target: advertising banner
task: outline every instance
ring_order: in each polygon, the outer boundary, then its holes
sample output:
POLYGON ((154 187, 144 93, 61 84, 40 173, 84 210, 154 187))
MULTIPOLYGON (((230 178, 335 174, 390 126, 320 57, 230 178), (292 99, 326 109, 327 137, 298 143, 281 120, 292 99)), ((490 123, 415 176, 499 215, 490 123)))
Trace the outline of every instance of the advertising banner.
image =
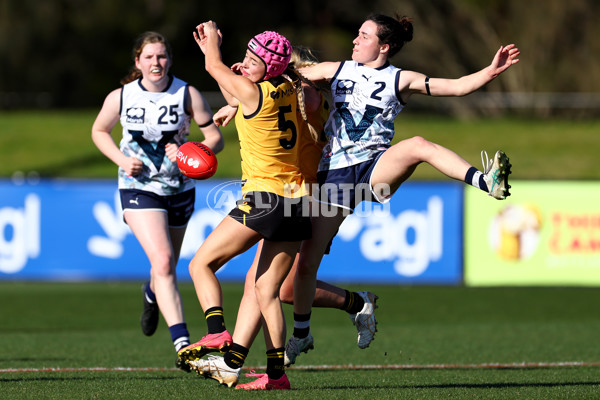
POLYGON ((366 213, 359 209, 353 214, 346 218, 333 242, 330 255, 324 256, 319 272, 319 278, 334 281, 421 284, 462 284, 462 255, 463 185, 452 182, 439 183, 409 182, 402 186, 387 205, 382 206, 371 203, 361 203, 368 206, 366 213))
POLYGON ((532 182, 518 181, 511 184, 513 195, 504 201, 491 201, 482 196, 477 190, 468 188, 465 193, 465 283, 472 286, 501 285, 600 285, 600 184, 596 182, 532 182))
MULTIPOLYGON (((44 180, 38 183, 17 185, 9 181, 0 181, 0 279, 79 281, 83 280, 146 280, 149 275, 149 263, 141 247, 123 220, 116 181, 44 180)), ((422 284, 458 284, 462 282, 462 185, 453 183, 418 183, 405 183, 389 204, 382 205, 366 202, 342 224, 329 255, 325 256, 318 278, 335 282, 417 283, 422 284)), ((203 241, 227 214, 241 194, 239 181, 211 180, 197 183, 195 211, 189 223, 178 267, 178 279, 189 280, 188 264, 203 241)), ((254 257, 255 247, 227 263, 218 273, 220 279, 242 281, 254 257)))

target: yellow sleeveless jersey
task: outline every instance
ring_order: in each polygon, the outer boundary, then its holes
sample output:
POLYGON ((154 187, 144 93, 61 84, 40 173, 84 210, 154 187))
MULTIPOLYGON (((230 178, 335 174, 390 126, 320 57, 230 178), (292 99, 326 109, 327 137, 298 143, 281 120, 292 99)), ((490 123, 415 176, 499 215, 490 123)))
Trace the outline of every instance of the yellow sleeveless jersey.
POLYGON ((242 188, 243 193, 254 191, 270 192, 284 197, 295 198, 303 196, 307 193, 299 166, 299 141, 300 129, 297 118, 297 98, 294 88, 291 83, 286 81, 276 87, 269 81, 264 81, 257 84, 260 90, 260 101, 257 109, 252 115, 244 115, 241 104, 235 117, 235 121, 240 143, 242 178, 245 182, 242 188))
POLYGON ((308 120, 315 129, 318 135, 318 139, 316 142, 311 134, 307 125, 302 121, 302 117, 299 110, 297 119, 301 122, 300 144, 299 155, 300 169, 305 179, 305 182, 310 185, 317 182, 317 173, 318 167, 321 157, 323 147, 327 144, 327 139, 324 133, 324 125, 328 118, 330 109, 327 101, 324 96, 320 93, 321 102, 318 109, 313 113, 308 116, 308 120))

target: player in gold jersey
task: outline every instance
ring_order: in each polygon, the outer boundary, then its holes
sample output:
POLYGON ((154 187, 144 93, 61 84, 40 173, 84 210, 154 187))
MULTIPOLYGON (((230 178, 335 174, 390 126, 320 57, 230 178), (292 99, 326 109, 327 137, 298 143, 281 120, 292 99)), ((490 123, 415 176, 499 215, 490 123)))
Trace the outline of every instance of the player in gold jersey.
MULTIPOLYGON (((322 90, 306 83, 302 83, 304 102, 304 108, 299 108, 298 121, 306 120, 310 123, 301 123, 299 127, 301 132, 299 136, 299 165, 309 191, 317 181, 316 173, 322 150, 327 141, 322 134, 324 125, 328 118, 330 109, 328 101, 322 90)), ((375 336, 365 332, 355 323, 357 313, 363 318, 371 319, 376 326, 374 311, 375 305, 368 302, 377 297, 372 292, 352 292, 317 279, 315 296, 312 307, 334 308, 346 311, 358 330, 358 347, 367 348, 375 336)), ((260 326, 260 319, 250 319, 247 314, 238 313, 235 330, 235 335, 238 341, 245 343, 247 348, 251 346, 260 326)), ((300 46, 294 46, 290 63, 295 69, 315 64, 319 62, 310 49, 300 46)), ((259 242, 254 261, 246 276, 244 294, 242 304, 254 298, 254 280, 263 242, 259 242)), ((298 254, 290 271, 282 285, 279 296, 282 302, 289 304, 293 304, 293 284, 299 258, 298 254)), ((236 107, 225 106, 214 115, 215 123, 219 126, 226 126, 236 114, 236 107)), ((295 363, 295 351, 286 352, 285 357, 286 366, 295 363)), ((295 337, 299 336, 304 328, 301 323, 295 322, 295 337)), ((312 342, 313 338, 307 330, 304 341, 312 342)), ((302 343, 302 348, 310 347, 310 343, 302 343)))
POLYGON ((298 165, 298 89, 297 76, 288 67, 292 48, 288 40, 277 32, 267 31, 250 39, 243 62, 229 68, 222 62, 220 52, 221 34, 214 22, 210 21, 197 26, 194 36, 205 57, 205 68, 219 85, 228 103, 238 107, 236 121, 240 142, 242 161, 243 197, 238 204, 207 238, 198 250, 189 267, 199 301, 204 311, 209 333, 199 341, 181 350, 178 356, 203 376, 213 378, 230 387, 237 384, 241 367, 250 349, 237 341, 237 329, 233 338, 226 330, 223 316, 221 287, 215 273, 228 261, 263 239, 263 244, 254 282, 255 300, 240 304, 238 313, 253 318, 262 318, 267 350, 267 372, 255 381, 236 387, 249 390, 262 389, 289 389, 290 385, 284 368, 285 321, 279 297, 280 288, 291 267, 302 240, 309 238, 311 234, 310 216, 302 210, 303 199, 306 195, 304 180, 298 165), (208 352, 228 350, 224 357, 201 359, 208 352))

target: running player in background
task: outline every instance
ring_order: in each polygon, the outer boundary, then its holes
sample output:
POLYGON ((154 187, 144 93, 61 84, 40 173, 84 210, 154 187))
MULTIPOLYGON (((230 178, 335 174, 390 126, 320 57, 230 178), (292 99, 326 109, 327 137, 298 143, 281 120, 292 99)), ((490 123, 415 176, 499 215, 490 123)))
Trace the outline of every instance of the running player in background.
MULTIPOLYGON (((98 149, 118 166, 118 182, 124 219, 141 245, 151 263, 150 279, 143 287, 143 312, 141 318, 141 326, 143 334, 150 336, 154 334, 158 326, 160 310, 167 325, 176 351, 189 344, 189 334, 185 320, 181 298, 177 285, 176 268, 187 224, 194 210, 195 191, 194 181, 181 174, 176 163, 177 148, 187 141, 191 119, 198 124, 205 138, 203 142, 216 153, 223 149, 224 144, 220 129, 212 122, 212 112, 207 102, 197 89, 169 73, 172 62, 171 48, 165 37, 157 32, 146 32, 137 38, 133 51, 134 66, 129 75, 121 81, 122 86, 108 94, 92 128, 92 138, 98 149), (118 148, 110 133, 119 120, 124 131, 118 148)), ((190 367, 176 359, 177 366, 188 371, 190 367)))

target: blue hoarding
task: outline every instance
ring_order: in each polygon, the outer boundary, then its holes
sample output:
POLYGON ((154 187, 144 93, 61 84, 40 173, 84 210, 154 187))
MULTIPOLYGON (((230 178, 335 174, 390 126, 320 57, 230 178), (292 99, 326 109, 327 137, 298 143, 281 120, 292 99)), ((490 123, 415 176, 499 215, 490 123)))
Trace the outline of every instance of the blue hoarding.
MULTIPOLYGON (((44 180, 36 184, 17 185, 7 180, 0 182, 0 279, 42 280, 145 280, 149 275, 149 263, 139 244, 123 221, 116 183, 111 181, 44 180)), ((420 284, 458 284, 462 282, 463 185, 455 182, 409 182, 404 185, 387 205, 365 203, 343 223, 333 243, 331 254, 325 256, 318 278, 333 282, 411 283, 420 284)), ((189 225, 183 245, 178 270, 179 280, 190 280, 187 266, 200 244, 229 211, 239 194, 239 183, 232 181, 210 180, 198 183, 196 190, 196 210, 189 225)), ((222 280, 243 280, 254 255, 254 248, 230 261, 218 274, 222 280)))

